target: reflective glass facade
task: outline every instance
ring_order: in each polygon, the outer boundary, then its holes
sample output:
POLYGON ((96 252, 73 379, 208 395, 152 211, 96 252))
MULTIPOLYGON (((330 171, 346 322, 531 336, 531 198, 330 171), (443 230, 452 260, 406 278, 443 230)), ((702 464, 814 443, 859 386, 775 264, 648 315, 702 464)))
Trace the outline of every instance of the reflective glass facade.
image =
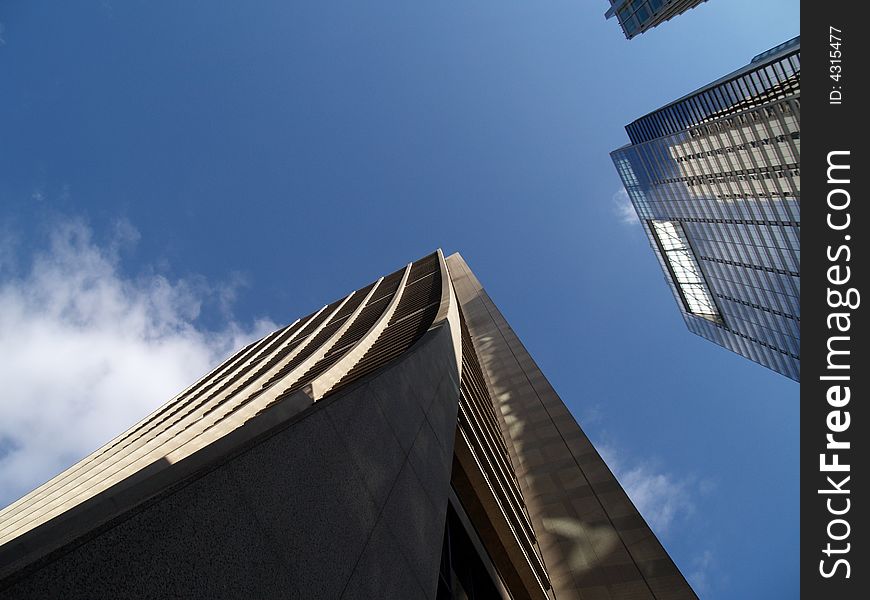
POLYGON ((604 16, 608 19, 616 16, 619 23, 627 39, 631 38, 698 5, 707 0, 610 0, 611 6, 604 16))
POLYGON ((757 56, 749 65, 625 127, 632 143, 611 153, 614 162, 691 331, 793 379, 799 381, 800 269, 799 257, 800 201, 800 83, 799 37, 757 56))

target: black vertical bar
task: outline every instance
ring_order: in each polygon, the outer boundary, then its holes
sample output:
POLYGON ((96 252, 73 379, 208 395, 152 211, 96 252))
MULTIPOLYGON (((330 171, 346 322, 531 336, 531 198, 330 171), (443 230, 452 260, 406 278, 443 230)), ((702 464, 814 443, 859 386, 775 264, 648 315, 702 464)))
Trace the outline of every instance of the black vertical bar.
POLYGON ((803 307, 801 388, 801 588, 803 598, 867 599, 870 577, 867 548, 868 476, 866 461, 858 458, 868 454, 867 359, 859 350, 867 345, 866 309, 860 302, 868 267, 866 238, 870 233, 867 191, 868 167, 866 133, 866 110, 868 99, 863 83, 867 65, 858 57, 866 55, 867 43, 860 3, 840 2, 804 3, 802 46, 802 95, 807 116, 802 122, 803 153, 802 176, 804 187, 802 250, 803 257, 801 302, 803 307))

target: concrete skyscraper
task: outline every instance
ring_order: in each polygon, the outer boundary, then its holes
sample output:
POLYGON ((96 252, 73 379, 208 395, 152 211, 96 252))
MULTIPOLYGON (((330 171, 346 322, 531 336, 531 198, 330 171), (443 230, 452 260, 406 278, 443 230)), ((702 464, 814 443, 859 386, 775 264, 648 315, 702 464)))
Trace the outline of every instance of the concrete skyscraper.
POLYGON ((753 58, 748 65, 626 126, 631 143, 610 154, 676 299, 689 330, 795 380, 799 380, 800 290, 800 39, 794 38, 753 58))
POLYGON ((445 259, 440 250, 374 282, 247 346, 145 419, 74 466, 0 512, 0 595, 4 598, 335 598, 692 599, 696 595, 459 254, 445 259))
POLYGON ((637 35, 646 31, 698 5, 707 0, 610 0, 611 6, 605 14, 606 19, 616 16, 619 23, 627 39, 631 39, 637 35))

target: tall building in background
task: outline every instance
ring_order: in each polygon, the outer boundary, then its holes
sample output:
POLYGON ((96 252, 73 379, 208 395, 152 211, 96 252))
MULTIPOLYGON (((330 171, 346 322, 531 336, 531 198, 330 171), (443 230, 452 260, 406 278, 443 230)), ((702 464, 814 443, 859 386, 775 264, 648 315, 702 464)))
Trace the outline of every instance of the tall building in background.
POLYGON ((85 459, 0 512, 0 596, 17 599, 171 597, 202 598, 588 599, 693 599, 695 595, 633 504, 461 257, 436 252, 376 281, 249 345, 151 415, 85 459))
POLYGON ((610 154, 689 328, 693 332, 799 382, 800 289, 800 43, 799 36, 753 58, 750 64, 626 126, 631 143, 610 154))
POLYGON ((605 14, 606 20, 616 16, 619 23, 627 39, 631 39, 637 35, 646 31, 698 5, 707 0, 610 0, 611 6, 605 14))

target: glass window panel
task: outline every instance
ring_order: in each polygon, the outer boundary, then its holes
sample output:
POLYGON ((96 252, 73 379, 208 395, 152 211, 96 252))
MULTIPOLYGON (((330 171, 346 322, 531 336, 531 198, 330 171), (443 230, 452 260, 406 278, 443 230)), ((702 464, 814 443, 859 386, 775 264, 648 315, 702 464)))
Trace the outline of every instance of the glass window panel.
POLYGON ((636 16, 641 23, 645 23, 650 16, 650 13, 646 5, 642 5, 636 12, 636 16))
POLYGON ((694 257, 679 223, 670 221, 651 221, 652 230, 659 243, 674 279, 684 299, 689 312, 711 320, 721 320, 721 316, 701 274, 700 267, 694 257))

